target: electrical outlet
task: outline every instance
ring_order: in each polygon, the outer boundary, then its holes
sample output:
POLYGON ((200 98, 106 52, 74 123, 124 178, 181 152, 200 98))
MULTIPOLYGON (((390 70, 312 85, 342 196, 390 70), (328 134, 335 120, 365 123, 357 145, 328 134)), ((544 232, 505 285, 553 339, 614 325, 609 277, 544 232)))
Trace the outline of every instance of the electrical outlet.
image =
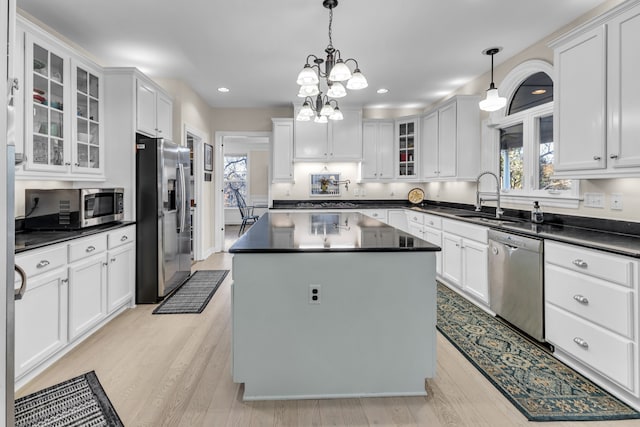
POLYGON ((613 193, 611 194, 610 205, 610 209, 613 210, 622 210, 623 208, 623 195, 620 193, 613 193))
POLYGON ((594 208, 604 208, 604 193, 584 193, 584 206, 594 208))
POLYGON ((309 286, 308 301, 309 304, 320 304, 321 300, 320 289, 321 291, 321 285, 315 284, 310 284, 309 286))

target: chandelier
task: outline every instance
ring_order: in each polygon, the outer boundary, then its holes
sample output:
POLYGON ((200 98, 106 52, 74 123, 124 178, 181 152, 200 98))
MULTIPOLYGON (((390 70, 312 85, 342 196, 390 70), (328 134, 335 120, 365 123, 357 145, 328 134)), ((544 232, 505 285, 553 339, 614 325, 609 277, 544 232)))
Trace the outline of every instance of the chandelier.
POLYGON ((342 60, 340 50, 334 48, 332 42, 332 32, 333 10, 338 4, 338 0, 323 0, 323 6, 329 9, 329 25, 328 29, 329 43, 325 50, 326 58, 324 59, 312 54, 308 55, 302 71, 298 74, 297 83, 301 87, 297 96, 305 99, 296 119, 300 121, 308 121, 315 116, 314 122, 327 123, 327 119, 336 120, 343 120, 343 115, 339 108, 336 98, 341 98, 347 95, 346 89, 355 90, 366 88, 368 84, 366 79, 359 69, 358 62, 352 58, 342 60), (320 89, 320 84, 323 78, 327 88, 325 95, 320 89), (347 65, 350 61, 355 64, 353 72, 347 65), (324 70, 320 67, 324 62, 324 70), (346 82, 346 87, 342 82, 346 82))

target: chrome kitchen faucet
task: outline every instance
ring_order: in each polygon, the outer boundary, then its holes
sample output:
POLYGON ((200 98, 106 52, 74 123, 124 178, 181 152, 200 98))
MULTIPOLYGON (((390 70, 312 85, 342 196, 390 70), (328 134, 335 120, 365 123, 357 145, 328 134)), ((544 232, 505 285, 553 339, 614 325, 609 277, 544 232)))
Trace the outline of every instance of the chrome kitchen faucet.
POLYGON ((495 173, 488 171, 484 171, 477 176, 476 183, 476 198, 475 211, 480 212, 481 210, 483 200, 484 201, 489 201, 496 200, 496 212, 495 217, 499 220, 504 211, 500 207, 500 181, 498 177, 495 173), (494 177, 496 181, 496 189, 495 193, 484 192, 480 192, 479 186, 480 178, 485 175, 490 175, 494 177))

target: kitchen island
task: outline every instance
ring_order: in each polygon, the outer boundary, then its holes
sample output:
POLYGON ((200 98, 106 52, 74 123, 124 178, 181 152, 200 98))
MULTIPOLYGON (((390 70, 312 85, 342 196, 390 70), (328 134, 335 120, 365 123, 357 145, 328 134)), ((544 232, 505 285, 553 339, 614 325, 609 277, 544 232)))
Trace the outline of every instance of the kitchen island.
POLYGON ((436 358, 436 305, 435 254, 441 248, 376 220, 354 212, 279 213, 271 211, 263 216, 229 249, 233 256, 232 315, 232 370, 234 382, 244 383, 244 400, 293 399, 341 397, 426 395, 425 379, 435 376, 436 358))

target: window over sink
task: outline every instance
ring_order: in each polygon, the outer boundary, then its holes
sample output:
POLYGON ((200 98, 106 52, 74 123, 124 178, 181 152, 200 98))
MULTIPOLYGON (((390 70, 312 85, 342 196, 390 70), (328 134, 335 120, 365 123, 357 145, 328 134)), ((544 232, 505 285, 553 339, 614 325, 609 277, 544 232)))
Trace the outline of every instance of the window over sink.
POLYGON ((544 61, 535 60, 526 62, 514 68, 504 80, 501 86, 510 101, 505 109, 492 113, 490 126, 495 143, 497 159, 496 169, 499 173, 503 199, 515 203, 529 204, 534 200, 540 200, 542 204, 567 207, 577 206, 578 193, 578 181, 553 178, 554 143, 553 138, 553 91, 552 66, 544 61))

